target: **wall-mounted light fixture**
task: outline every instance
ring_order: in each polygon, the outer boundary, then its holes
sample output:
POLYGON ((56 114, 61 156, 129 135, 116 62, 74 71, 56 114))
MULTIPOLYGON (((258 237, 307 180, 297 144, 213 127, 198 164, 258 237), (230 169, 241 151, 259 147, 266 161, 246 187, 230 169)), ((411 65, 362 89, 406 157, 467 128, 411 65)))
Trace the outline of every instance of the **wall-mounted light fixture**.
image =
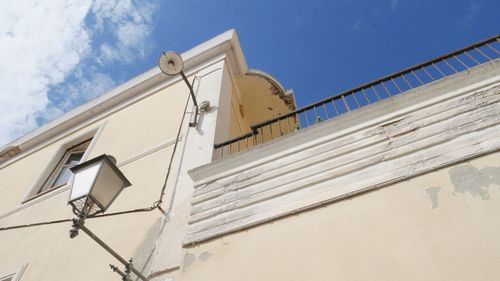
MULTIPOLYGON (((189 124, 190 127, 197 127, 197 119, 199 111, 199 108, 193 88, 191 84, 188 80, 183 71, 184 63, 182 58, 178 53, 171 51, 163 52, 159 60, 158 64, 161 71, 165 74, 170 76, 174 76, 180 74, 182 78, 189 88, 191 97, 195 106, 195 113, 192 119, 189 124)), ((208 101, 203 101, 201 109, 206 110, 208 109, 210 105, 208 101)))
POLYGON ((110 265, 112 269, 122 277, 122 280, 130 280, 129 274, 132 272, 143 281, 148 281, 132 264, 132 260, 127 261, 119 255, 110 247, 87 228, 84 224, 87 217, 91 217, 97 214, 105 212, 121 192, 125 188, 131 185, 130 183, 116 165, 116 160, 111 155, 102 155, 70 168, 74 175, 68 204, 72 206, 74 214, 78 216, 73 221, 73 225, 70 231, 70 238, 76 237, 81 229, 84 232, 124 265, 126 271, 121 271, 117 267, 110 265))

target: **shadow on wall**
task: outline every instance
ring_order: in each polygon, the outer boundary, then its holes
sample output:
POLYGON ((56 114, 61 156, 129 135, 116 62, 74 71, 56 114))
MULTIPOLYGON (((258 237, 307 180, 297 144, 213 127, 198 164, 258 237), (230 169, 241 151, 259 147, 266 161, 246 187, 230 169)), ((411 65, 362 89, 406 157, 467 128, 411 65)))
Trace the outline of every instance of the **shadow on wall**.
POLYGON ((142 272, 147 274, 150 270, 150 263, 151 259, 156 247, 156 242, 161 232, 163 225, 162 218, 158 218, 157 220, 148 231, 142 243, 138 246, 136 251, 134 255, 134 265, 142 272))

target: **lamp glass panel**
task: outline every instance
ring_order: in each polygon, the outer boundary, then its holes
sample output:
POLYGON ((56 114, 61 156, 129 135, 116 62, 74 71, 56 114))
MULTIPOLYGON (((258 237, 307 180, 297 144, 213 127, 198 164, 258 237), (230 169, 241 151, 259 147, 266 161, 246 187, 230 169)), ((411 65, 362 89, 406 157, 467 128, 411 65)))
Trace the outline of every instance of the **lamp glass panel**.
POLYGON ((74 176, 73 181, 69 202, 71 202, 76 199, 87 196, 91 189, 95 179, 102 165, 102 162, 97 162, 93 164, 82 168, 77 171, 74 176))
POLYGON ((107 162, 103 162, 102 169, 96 182, 94 187, 91 192, 91 194, 99 204, 101 204, 105 211, 112 202, 115 197, 121 192, 125 185, 123 181, 115 172, 107 162))

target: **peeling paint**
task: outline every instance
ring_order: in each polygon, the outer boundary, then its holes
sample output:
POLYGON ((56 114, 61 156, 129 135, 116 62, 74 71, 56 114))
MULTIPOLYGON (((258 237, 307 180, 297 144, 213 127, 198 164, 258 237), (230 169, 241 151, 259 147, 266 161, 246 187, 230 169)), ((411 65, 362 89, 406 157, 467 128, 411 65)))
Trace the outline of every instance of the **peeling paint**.
POLYGON ((199 258, 200 261, 205 261, 209 259, 212 254, 208 252, 204 252, 200 254, 198 258, 199 258))
POLYGON ((438 194, 441 188, 442 187, 429 187, 431 188, 427 188, 426 191, 428 195, 432 205, 432 209, 434 209, 438 207, 438 194))
POLYGON ((186 253, 184 257, 183 264, 183 266, 182 271, 185 272, 189 266, 193 265, 192 264, 196 259, 195 255, 190 253, 186 253))
POLYGON ((484 200, 489 199, 490 196, 488 190, 489 186, 493 184, 500 185, 500 167, 487 167, 479 169, 471 165, 465 165, 453 168, 449 172, 450 178, 455 190, 452 194, 456 195, 458 193, 462 194, 469 193, 474 197, 479 197, 484 200))

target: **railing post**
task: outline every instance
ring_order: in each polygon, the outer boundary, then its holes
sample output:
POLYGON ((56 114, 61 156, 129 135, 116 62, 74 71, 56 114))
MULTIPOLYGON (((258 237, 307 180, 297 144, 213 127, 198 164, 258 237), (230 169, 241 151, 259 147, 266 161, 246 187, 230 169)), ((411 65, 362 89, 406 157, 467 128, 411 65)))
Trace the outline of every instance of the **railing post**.
POLYGON ((405 69, 401 71, 373 81, 343 92, 288 113, 252 126, 251 133, 238 137, 220 144, 215 145, 215 147, 221 147, 221 159, 224 155, 224 146, 229 145, 230 155, 232 151, 231 145, 235 142, 238 142, 237 148, 240 152, 240 141, 244 138, 252 138, 253 146, 264 143, 264 127, 269 126, 270 134, 270 141, 274 136, 272 131, 273 126, 276 122, 281 136, 284 136, 281 120, 286 118, 288 125, 288 133, 292 132, 289 118, 294 117, 298 126, 302 113, 308 127, 311 125, 308 114, 311 109, 314 113, 315 123, 319 120, 323 121, 317 111, 317 107, 323 106, 327 120, 338 116, 346 112, 340 112, 335 101, 341 101, 345 106, 347 112, 362 107, 355 94, 361 92, 364 96, 368 105, 386 98, 381 96, 377 88, 382 91, 386 91, 389 97, 393 96, 385 82, 391 81, 394 87, 388 84, 390 88, 399 93, 413 89, 459 72, 463 71, 460 66, 458 71, 451 63, 457 66, 459 62, 466 69, 471 68, 458 56, 463 54, 478 65, 497 59, 500 53, 495 47, 500 41, 499 35, 490 38, 420 64, 405 69), (448 66, 454 73, 448 75, 438 67, 438 63, 448 66), (405 90, 399 86, 397 80, 398 76, 402 78, 409 88, 405 90), (335 116, 330 117, 326 106, 330 101, 335 112, 335 116), (347 95, 352 95, 356 104, 355 108, 351 107, 348 102, 347 95), (497 57, 485 53, 481 48, 490 50, 495 53, 497 57), (442 77, 436 74, 435 78, 430 71, 432 67, 439 73, 442 77), (478 57, 478 54, 482 55, 481 60, 486 57, 486 62, 481 63, 478 57), (375 96, 377 100, 371 101, 369 95, 375 96), (259 144, 257 137, 260 131, 261 136, 259 144), (419 77, 418 70, 423 78, 419 77), (431 81, 427 79, 427 75, 431 81), (373 93, 370 93, 370 88, 373 93))

